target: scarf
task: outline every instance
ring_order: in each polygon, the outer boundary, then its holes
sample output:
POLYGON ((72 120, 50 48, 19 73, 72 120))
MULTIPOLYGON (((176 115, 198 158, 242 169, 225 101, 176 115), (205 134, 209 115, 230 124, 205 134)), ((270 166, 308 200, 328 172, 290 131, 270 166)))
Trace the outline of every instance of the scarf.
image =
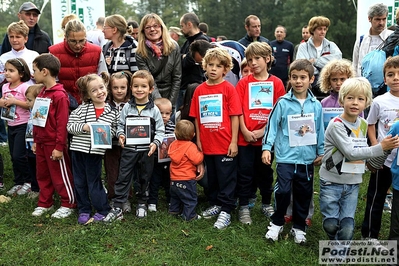
POLYGON ((155 44, 148 40, 145 41, 145 42, 148 47, 150 48, 153 53, 157 58, 158 60, 162 59, 163 45, 163 41, 156 42, 155 44))

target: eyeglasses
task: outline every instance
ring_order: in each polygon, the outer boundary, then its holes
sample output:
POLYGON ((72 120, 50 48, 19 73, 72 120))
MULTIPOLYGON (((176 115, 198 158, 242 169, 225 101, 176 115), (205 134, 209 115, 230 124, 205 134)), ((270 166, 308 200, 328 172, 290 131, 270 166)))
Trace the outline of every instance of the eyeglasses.
POLYGON ((158 24, 155 24, 151 26, 147 26, 143 29, 146 31, 151 31, 152 27, 155 31, 156 30, 158 29, 162 26, 158 24))
POLYGON ((109 26, 104 26, 103 29, 104 30, 114 28, 109 26))
POLYGON ((67 39, 68 43, 69 43, 75 46, 79 44, 79 45, 83 45, 85 44, 87 40, 86 39, 78 40, 73 40, 67 39))

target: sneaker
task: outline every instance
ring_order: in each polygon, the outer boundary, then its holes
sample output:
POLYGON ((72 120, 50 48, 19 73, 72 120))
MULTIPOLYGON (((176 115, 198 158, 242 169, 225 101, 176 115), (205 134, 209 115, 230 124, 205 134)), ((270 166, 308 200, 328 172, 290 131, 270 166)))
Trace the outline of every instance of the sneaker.
POLYGON ((94 222, 102 222, 105 218, 106 216, 103 215, 99 213, 95 213, 92 218, 93 218, 94 222))
POLYGON ((157 205, 155 204, 148 204, 148 211, 151 212, 157 212, 157 205))
POLYGON ((252 220, 250 216, 250 210, 248 206, 243 206, 245 207, 241 207, 239 211, 239 221, 244 224, 250 225, 252 224, 252 220))
POLYGON ((35 199, 39 196, 39 192, 34 191, 30 191, 29 193, 28 191, 27 198, 31 199, 35 199))
POLYGON ((286 215, 284 217, 286 225, 287 224, 291 222, 293 218, 292 215, 286 215))
POLYGON ((80 213, 78 218, 78 222, 79 224, 84 225, 88 223, 90 219, 90 214, 88 213, 80 213))
POLYGON ((312 226, 312 222, 311 218, 307 218, 305 221, 305 222, 308 227, 312 226))
POLYGON ((217 215, 221 212, 221 206, 213 205, 215 206, 212 206, 207 209, 203 212, 202 213, 202 217, 206 219, 208 219, 217 215))
POLYGON ((306 233, 303 231, 299 229, 293 228, 291 229, 291 233, 294 237, 294 239, 295 243, 300 244, 304 244, 306 241, 306 233))
POLYGON ((3 190, 4 188, 4 183, 2 182, 0 182, 0 190, 3 190))
POLYGON ((129 201, 125 201, 127 202, 123 203, 122 208, 123 212, 126 213, 130 213, 131 211, 131 203, 129 201))
POLYGON ((254 198, 250 198, 249 200, 249 204, 248 202, 249 209, 255 208, 254 207, 256 203, 257 198, 256 197, 254 198))
POLYGON ((218 217, 216 222, 214 224, 214 228, 221 229, 225 229, 226 227, 230 225, 231 221, 231 215, 223 211, 221 211, 218 217))
POLYGON ((16 185, 12 187, 7 193, 9 195, 14 195, 18 190, 22 188, 22 185, 16 185))
POLYGON ((122 220, 123 218, 123 212, 121 208, 115 207, 111 209, 111 210, 108 214, 103 220, 103 222, 107 223, 111 223, 117 220, 122 220))
POLYGON ((0 142, 0 146, 5 147, 9 144, 6 142, 0 142))
POLYGON ((61 219, 66 218, 71 215, 74 211, 74 209, 61 206, 56 212, 51 215, 52 219, 53 218, 61 219))
POLYGON ((283 226, 279 226, 274 224, 271 222, 269 224, 267 233, 265 235, 266 238, 273 241, 274 242, 278 240, 279 236, 279 235, 283 230, 283 226))
POLYGON ((263 214, 267 217, 270 217, 274 214, 274 210, 273 206, 272 206, 269 204, 262 204, 262 205, 261 209, 263 214))
POLYGON ((145 204, 138 204, 136 210, 136 217, 139 218, 145 218, 147 215, 147 208, 145 204))
POLYGON ((24 183, 24 185, 16 192, 18 196, 19 195, 24 195, 30 192, 31 192, 31 184, 29 183, 24 183))
POLYGON ((34 216, 38 217, 49 211, 53 209, 53 206, 52 206, 48 208, 40 207, 36 207, 34 211, 33 213, 32 211, 32 216, 34 216))

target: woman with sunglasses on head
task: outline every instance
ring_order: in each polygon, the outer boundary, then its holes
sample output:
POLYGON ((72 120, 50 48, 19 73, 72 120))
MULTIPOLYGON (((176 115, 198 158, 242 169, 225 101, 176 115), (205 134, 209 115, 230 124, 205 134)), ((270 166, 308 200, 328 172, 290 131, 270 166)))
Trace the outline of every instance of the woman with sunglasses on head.
POLYGON ((100 47, 86 41, 86 30, 84 24, 78 20, 70 20, 65 26, 65 37, 63 42, 54 45, 49 48, 51 54, 55 55, 61 61, 61 68, 58 76, 59 82, 63 84, 65 89, 71 97, 72 96, 80 105, 81 101, 80 94, 76 82, 79 78, 90 73, 95 73, 99 74, 106 70, 105 60, 100 47))
POLYGON ((141 69, 148 70, 153 76, 155 80, 154 98, 158 90, 161 96, 170 100, 174 110, 180 88, 181 78, 181 58, 179 46, 170 36, 168 29, 160 17, 153 13, 144 16, 141 21, 139 28, 139 35, 138 37, 139 43, 136 56, 138 68, 141 69))

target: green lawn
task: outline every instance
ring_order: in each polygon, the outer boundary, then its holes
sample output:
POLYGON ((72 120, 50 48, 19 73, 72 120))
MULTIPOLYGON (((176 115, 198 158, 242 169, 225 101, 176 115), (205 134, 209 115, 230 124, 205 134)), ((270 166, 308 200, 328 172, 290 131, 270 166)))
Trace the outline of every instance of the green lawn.
MULTIPOLYGON (((77 224, 77 214, 63 220, 52 219, 49 215, 38 218, 32 217, 31 213, 36 206, 36 200, 31 200, 23 196, 13 197, 10 203, 0 204, 0 265, 318 265, 318 241, 328 239, 322 229, 318 200, 318 175, 315 176, 315 204, 316 208, 312 226, 307 231, 307 243, 303 246, 296 245, 289 233, 290 225, 285 226, 282 239, 276 243, 272 243, 264 238, 269 220, 261 214, 259 200, 252 212, 253 225, 245 226, 238 221, 237 212, 233 213, 232 225, 221 231, 213 228, 214 219, 209 220, 203 219, 188 223, 167 214, 167 207, 163 197, 156 213, 150 213, 146 219, 140 220, 132 214, 125 215, 125 219, 110 225, 94 224, 83 226, 77 224)), ((368 177, 365 177, 359 197, 358 211, 356 217, 356 226, 355 239, 360 239, 360 229, 364 208, 368 177)), ((7 148, 0 148, 5 160, 5 177, 6 189, 0 193, 4 194, 12 185, 12 171, 7 148)), ((381 239, 387 239, 389 228, 389 213, 384 213, 381 239)), ((200 190, 199 212, 208 206, 200 190)), ((133 207, 136 199, 132 199, 133 207)))

